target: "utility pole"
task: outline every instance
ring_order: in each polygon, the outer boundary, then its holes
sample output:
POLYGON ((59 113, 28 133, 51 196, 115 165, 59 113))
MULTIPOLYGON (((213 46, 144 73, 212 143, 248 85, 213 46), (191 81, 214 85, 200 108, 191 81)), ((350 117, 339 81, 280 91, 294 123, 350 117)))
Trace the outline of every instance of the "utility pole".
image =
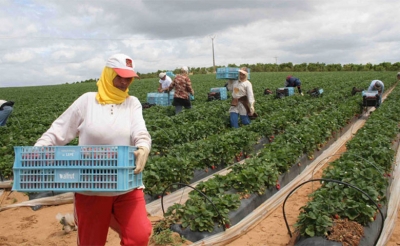
POLYGON ((212 38, 211 36, 212 43, 212 47, 213 61, 213 66, 214 72, 213 70, 214 74, 216 72, 215 63, 214 48, 214 40, 215 36, 213 36, 212 38))
POLYGON ((278 57, 276 56, 274 57, 276 62, 275 61, 276 65, 276 70, 278 73, 278 66, 277 61, 278 57))

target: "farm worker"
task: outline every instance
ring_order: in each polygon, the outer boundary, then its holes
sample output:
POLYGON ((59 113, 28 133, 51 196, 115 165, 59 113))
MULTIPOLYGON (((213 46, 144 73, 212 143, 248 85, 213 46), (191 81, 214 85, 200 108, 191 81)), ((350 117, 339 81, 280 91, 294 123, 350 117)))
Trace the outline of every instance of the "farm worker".
MULTIPOLYGON (((135 97, 128 94, 128 88, 136 76, 134 61, 129 56, 122 54, 115 54, 108 59, 97 83, 98 92, 88 92, 82 95, 70 105, 68 109, 52 123, 51 127, 36 141, 35 146, 60 146, 65 145, 79 136, 79 145, 94 145, 135 146, 139 149, 134 152, 136 165, 135 174, 142 172, 147 160, 151 146, 151 138, 145 124, 142 113, 142 107, 140 101, 135 97)), ((92 191, 74 193, 74 206, 75 218, 78 228, 77 245, 105 245, 109 226, 120 235, 120 245, 147 245, 149 240, 152 229, 151 223, 147 217, 144 198, 143 187, 139 187, 131 190, 119 192, 99 192, 92 191)))
POLYGON ((183 66, 180 70, 180 74, 178 74, 170 85, 168 89, 168 91, 170 91, 175 88, 174 98, 173 101, 172 105, 175 106, 175 114, 179 114, 184 106, 186 110, 191 108, 191 103, 189 95, 190 94, 194 95, 194 91, 192 87, 191 81, 188 75, 189 70, 187 66, 183 66))
POLYGON ((246 67, 239 68, 239 80, 229 80, 227 86, 228 90, 232 92, 231 106, 229 110, 230 116, 230 121, 231 127, 235 128, 239 128, 239 116, 242 124, 247 125, 251 123, 249 116, 253 116, 255 112, 254 105, 255 101, 251 82, 247 78, 248 71, 246 67))
POLYGON ((378 91, 379 99, 378 106, 377 104, 378 108, 381 103, 381 99, 384 91, 384 85, 382 81, 378 80, 373 80, 368 88, 368 92, 374 91, 378 91))
POLYGON ((397 79, 400 80, 400 72, 398 72, 397 75, 397 79))
POLYGON ((12 101, 0 100, 0 126, 5 126, 7 121, 7 120, 11 114, 13 110, 13 108, 14 102, 12 101))
POLYGON ((168 92, 168 89, 171 83, 172 83, 172 79, 167 75, 166 74, 165 72, 161 72, 159 75, 160 81, 159 79, 159 83, 158 92, 168 92))
POLYGON ((292 76, 293 75, 288 75, 286 78, 285 83, 285 87, 296 87, 298 88, 298 92, 303 96, 304 95, 301 89, 301 83, 300 79, 292 76))

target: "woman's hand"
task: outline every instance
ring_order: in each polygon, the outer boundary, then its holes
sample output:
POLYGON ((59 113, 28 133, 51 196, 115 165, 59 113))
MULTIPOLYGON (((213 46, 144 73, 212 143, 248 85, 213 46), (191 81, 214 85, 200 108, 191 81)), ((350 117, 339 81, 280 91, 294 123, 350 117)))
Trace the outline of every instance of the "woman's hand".
POLYGON ((134 171, 134 174, 138 174, 142 172, 144 168, 148 158, 149 152, 150 152, 148 148, 146 147, 140 146, 134 153, 136 160, 135 159, 136 167, 134 171))

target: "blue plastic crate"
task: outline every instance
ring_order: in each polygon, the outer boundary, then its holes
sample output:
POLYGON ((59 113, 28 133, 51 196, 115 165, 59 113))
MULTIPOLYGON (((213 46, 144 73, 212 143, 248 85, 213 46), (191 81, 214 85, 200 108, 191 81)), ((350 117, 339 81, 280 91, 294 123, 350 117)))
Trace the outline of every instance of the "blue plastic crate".
POLYGON ((166 74, 167 76, 171 77, 175 77, 176 75, 171 71, 167 71, 166 74))
POLYGON ((367 97, 376 97, 376 96, 378 93, 378 91, 362 91, 362 97, 366 96, 367 97))
MULTIPOLYGON (((238 78, 238 74, 239 68, 235 67, 224 67, 222 68, 217 68, 216 79, 233 79, 237 80, 238 78)), ((250 69, 248 69, 248 74, 247 78, 250 79, 250 69)))
POLYGON ((151 104, 155 104, 157 95, 159 93, 147 93, 147 103, 151 104))
POLYGON ((173 99, 174 93, 172 90, 170 93, 148 93, 147 96, 147 103, 152 104, 163 106, 167 106, 171 105, 173 99))
POLYGON ((294 95, 294 87, 285 87, 283 88, 288 90, 288 96, 290 96, 294 95))
POLYGON ((239 70, 239 68, 237 67, 220 67, 222 68, 217 68, 217 73, 223 73, 238 72, 239 70))
POLYGON ((227 91, 226 87, 219 87, 217 88, 212 88, 211 87, 210 92, 219 92, 220 94, 221 100, 226 100, 227 98, 227 91))
POLYGON ((277 97, 281 98, 286 96, 290 96, 294 95, 294 87, 284 87, 280 88, 277 88, 276 91, 276 97, 277 97))
POLYGON ((14 175, 13 190, 24 192, 58 191, 62 192, 83 192, 87 191, 98 192, 103 192, 126 191, 143 185, 142 178, 142 173, 134 175, 135 163, 134 151, 138 148, 131 146, 118 146, 95 145, 91 146, 46 146, 42 147, 24 146, 18 146, 14 147, 15 153, 15 160, 13 170, 14 175))

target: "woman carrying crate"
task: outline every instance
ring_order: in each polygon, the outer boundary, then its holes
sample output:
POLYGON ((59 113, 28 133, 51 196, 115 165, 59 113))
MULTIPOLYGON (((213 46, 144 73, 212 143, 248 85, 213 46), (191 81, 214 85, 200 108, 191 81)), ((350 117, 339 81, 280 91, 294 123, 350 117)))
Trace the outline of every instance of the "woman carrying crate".
MULTIPOLYGON (((85 93, 81 96, 60 116, 53 122, 51 126, 37 141, 35 146, 63 146, 79 136, 79 145, 91 146, 96 145, 131 146, 136 146, 138 150, 134 152, 136 168, 133 173, 138 174, 142 172, 147 160, 151 146, 151 138, 147 130, 142 114, 142 106, 138 99, 128 94, 129 86, 137 75, 134 69, 134 63, 131 58, 123 54, 116 54, 109 58, 97 83, 98 91, 85 93)), ((143 190, 144 185, 123 191, 115 192, 103 192, 95 191, 74 193, 74 203, 75 221, 78 226, 78 232, 77 245, 105 245, 109 226, 118 233, 121 239, 121 245, 147 245, 149 240, 152 229, 151 223, 147 217, 143 190)))
POLYGON ((231 106, 229 110, 230 116, 230 123, 233 128, 239 128, 239 116, 243 125, 247 125, 251 122, 249 116, 253 116, 255 114, 254 105, 255 101, 251 82, 247 78, 248 71, 246 67, 242 67, 238 72, 239 80, 229 80, 227 86, 228 90, 232 92, 231 106))

